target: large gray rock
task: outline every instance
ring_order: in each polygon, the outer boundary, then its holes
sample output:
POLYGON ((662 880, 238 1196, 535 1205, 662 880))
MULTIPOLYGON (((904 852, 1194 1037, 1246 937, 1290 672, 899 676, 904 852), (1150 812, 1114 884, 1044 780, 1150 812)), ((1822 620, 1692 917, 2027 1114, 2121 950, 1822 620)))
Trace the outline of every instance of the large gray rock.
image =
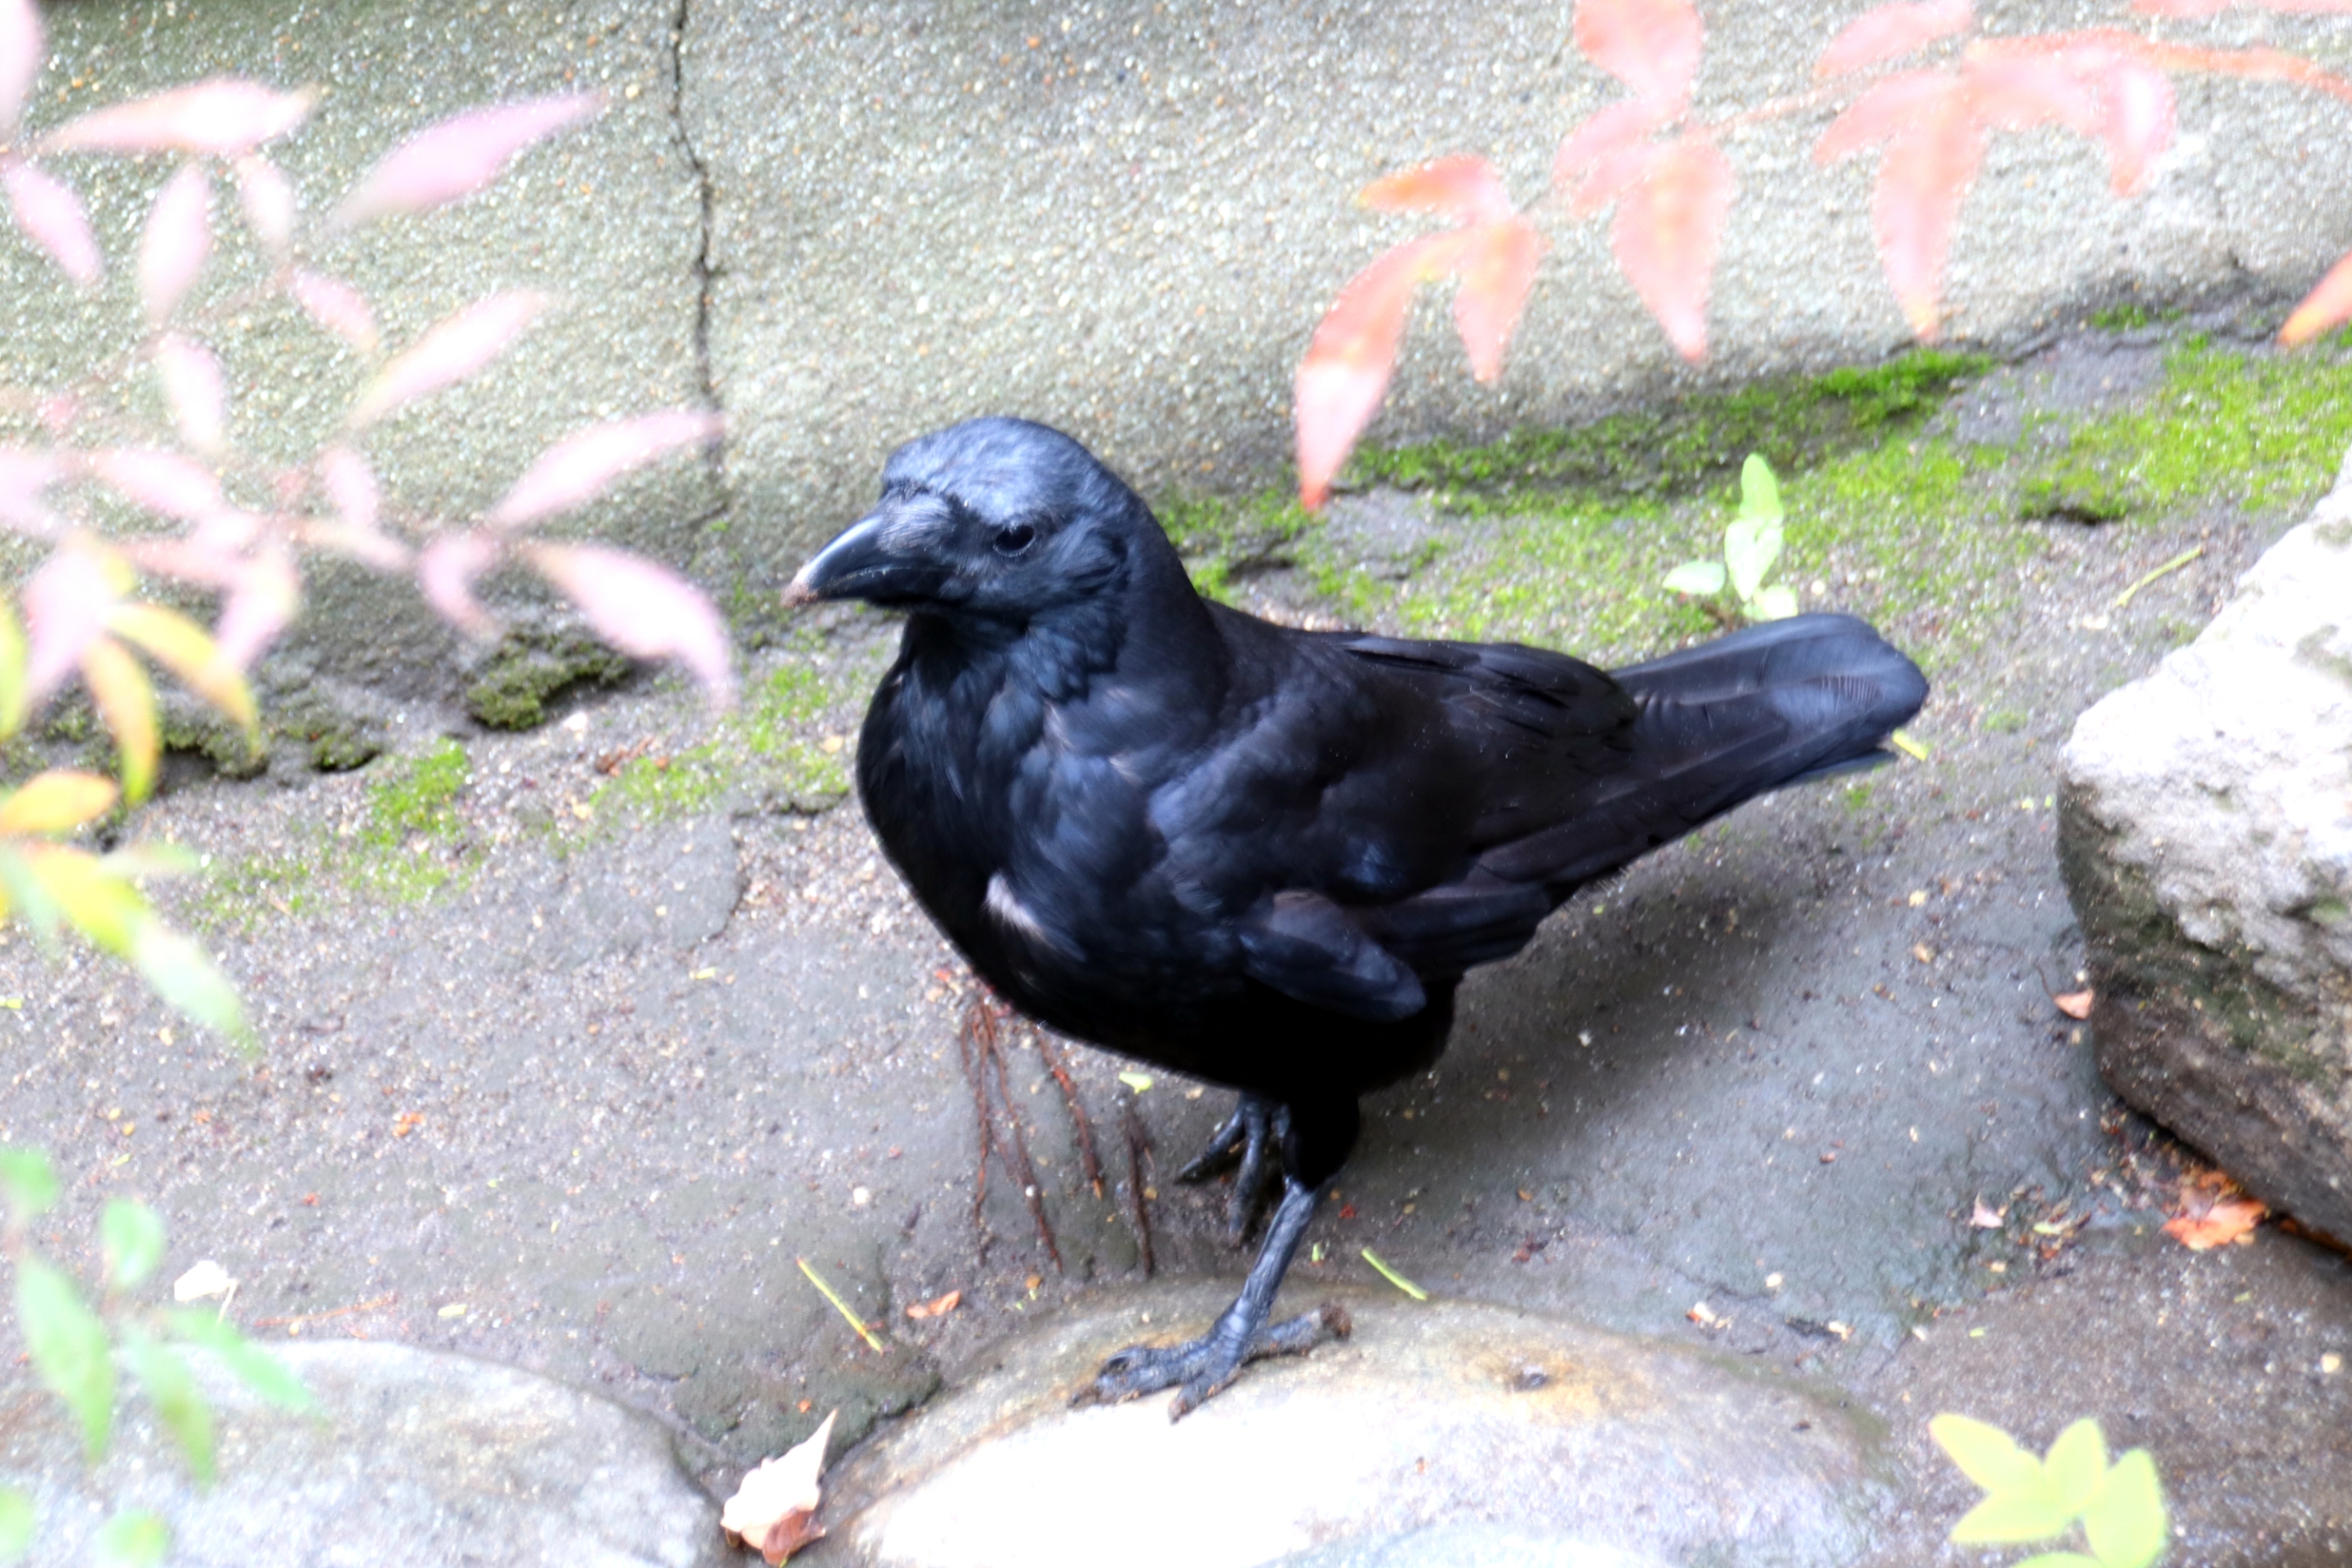
POLYGON ((1670 1563, 1843 1565, 1859 1557, 1874 1506, 1870 1422, 1801 1387, 1691 1350, 1467 1300, 1412 1304, 1392 1293, 1343 1292, 1356 1332, 1300 1360, 1262 1364, 1196 1413, 1171 1426, 1163 1394, 1113 1407, 1070 1408, 1066 1399, 1106 1354, 1128 1342, 1196 1330, 1223 1304, 1223 1288, 1213 1283, 1112 1297, 999 1351, 981 1374, 860 1454, 827 1480, 831 1537, 815 1561, 914 1568, 1055 1568, 1117 1562, 1128 1568, 1232 1568, 1280 1562, 1304 1568, 1525 1563, 1560 1568, 1653 1568, 1670 1563))
POLYGON ((2099 1069, 2119 1094, 2206 1152, 2264 1200, 2335 1236, 2352 1237, 2352 462, 2331 495, 2242 577, 2236 597, 2193 644, 2083 715, 2064 752, 2060 849, 2066 883, 2084 928, 2096 1001, 2092 1019, 2099 1069))
POLYGON ((79 1435, 53 1399, 15 1388, 0 1432, 0 1484, 34 1494, 39 1525, 30 1562, 60 1564, 90 1562, 95 1532, 117 1510, 153 1510, 171 1525, 174 1568, 354 1568, 396 1561, 405 1568, 715 1568, 742 1560, 721 1538, 716 1505, 677 1468, 666 1433, 648 1418, 590 1394, 511 1367, 397 1344, 347 1340, 270 1347, 310 1388, 319 1409, 308 1417, 269 1407, 200 1356, 198 1368, 219 1425, 219 1482, 207 1492, 194 1491, 178 1453, 142 1403, 129 1400, 109 1458, 93 1473, 82 1471, 79 1435))

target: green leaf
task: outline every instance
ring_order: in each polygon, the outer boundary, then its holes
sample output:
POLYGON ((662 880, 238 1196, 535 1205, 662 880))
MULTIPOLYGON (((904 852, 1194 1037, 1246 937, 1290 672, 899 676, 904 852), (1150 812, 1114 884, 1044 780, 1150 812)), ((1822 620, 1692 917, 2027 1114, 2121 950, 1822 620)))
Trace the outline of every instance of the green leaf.
POLYGON ((26 711, 26 669, 27 651, 20 620, 5 596, 0 596, 0 741, 13 735, 22 726, 26 711))
POLYGON ((7 906, 22 917, 32 928, 36 939, 45 953, 54 953, 56 932, 62 910, 23 856, 5 846, 0 846, 0 893, 4 893, 7 906))
POLYGON ((2069 1425, 2053 1442, 2042 1465, 2053 1492, 2070 1515, 2081 1513, 2098 1489, 2107 1471, 2107 1460, 2102 1431, 2095 1420, 2085 1418, 2069 1425))
POLYGON ((2156 1469, 2147 1449, 2135 1447, 2117 1459, 2083 1513, 2088 1542, 2104 1568, 2148 1568, 2164 1551, 2168 1534, 2168 1520, 2156 1469))
POLYGON ((13 1216, 20 1223, 52 1207, 58 1195, 59 1185, 49 1160, 41 1151, 0 1145, 0 1191, 5 1191, 13 1216))
POLYGON ((2074 1522, 2074 1511, 2063 1508, 2044 1478, 2038 1474, 2031 1483, 1992 1492, 1957 1522, 1948 1536, 1956 1544, 2012 1544, 2042 1541, 2063 1532, 2074 1522))
POLYGON ((19 1323, 40 1379, 73 1410, 83 1426, 88 1459, 94 1465, 104 1457, 110 1430, 115 1392, 115 1377, 105 1328, 64 1274, 37 1257, 26 1256, 19 1260, 16 1295, 19 1323))
POLYGON ((2040 1461, 1996 1426, 1948 1412, 1936 1416, 1929 1424, 1930 1435, 1965 1475, 1989 1492, 2006 1490, 2038 1482, 2043 1473, 2040 1461))
POLYGON ((173 1328, 182 1339, 218 1355, 228 1369, 261 1397, 288 1410, 303 1411, 311 1407, 312 1398, 296 1375, 274 1357, 252 1344, 233 1327, 210 1311, 184 1308, 169 1314, 173 1328))
POLYGON ((100 1531, 98 1538, 99 1562, 107 1568, 151 1568, 163 1562, 170 1548, 172 1534, 161 1516, 142 1510, 114 1515, 100 1531))
POLYGON ((25 1493, 0 1487, 0 1561, 10 1561, 22 1556, 30 1549, 36 1521, 32 1500, 25 1493))
POLYGON ((177 1441, 199 1486, 210 1487, 215 1474, 215 1447, 213 1418, 184 1358, 141 1329, 126 1331, 125 1352, 131 1368, 160 1417, 177 1441))
POLYGON ((1693 561, 1676 567, 1665 577, 1664 585, 1671 591, 1696 595, 1710 595, 1720 592, 1727 581, 1723 563, 1712 561, 1693 561))
POLYGON ((1741 498, 1738 515, 1744 521, 1777 522, 1782 521, 1783 513, 1775 472, 1760 454, 1750 453, 1743 463, 1741 480, 1741 498))
POLYGON ((2011 1568, 2103 1568, 2098 1560, 2075 1552, 2063 1551, 2037 1554, 2011 1565, 2011 1568))
POLYGON ((1775 620, 1798 615, 1800 606, 1794 590, 1786 584, 1775 584, 1762 589, 1749 606, 1753 617, 1759 620, 1775 620))
POLYGON ((152 1274, 163 1255, 165 1237, 163 1222, 151 1209, 135 1202, 120 1198, 110 1201, 102 1215, 101 1233, 108 1276, 112 1289, 121 1290, 135 1288, 152 1274))
POLYGON ((134 931, 129 951, 130 960, 159 998, 188 1019, 242 1044, 251 1044, 252 1033, 236 988, 197 943, 157 921, 148 919, 134 931))
POLYGON ((1733 590, 1744 603, 1754 600, 1782 551, 1782 529, 1777 515, 1768 519, 1737 521, 1726 528, 1725 560, 1733 590))

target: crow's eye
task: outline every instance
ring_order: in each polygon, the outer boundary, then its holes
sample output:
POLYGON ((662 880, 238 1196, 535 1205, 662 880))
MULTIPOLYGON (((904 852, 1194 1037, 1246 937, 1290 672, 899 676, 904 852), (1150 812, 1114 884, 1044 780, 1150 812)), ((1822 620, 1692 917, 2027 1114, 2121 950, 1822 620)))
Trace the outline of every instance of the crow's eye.
POLYGON ((1001 555, 1016 556, 1026 551, 1034 542, 1035 535, 1034 528, 1026 522, 1017 522, 1000 529, 994 536, 993 547, 1001 555))

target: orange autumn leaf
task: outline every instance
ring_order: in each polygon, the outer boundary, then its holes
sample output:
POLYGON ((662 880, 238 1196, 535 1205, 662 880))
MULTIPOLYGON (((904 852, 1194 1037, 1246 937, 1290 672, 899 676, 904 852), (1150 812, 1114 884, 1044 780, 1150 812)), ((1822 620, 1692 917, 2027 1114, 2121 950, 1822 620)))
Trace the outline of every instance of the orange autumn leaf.
POLYGON ((1297 453, 1302 505, 1316 510, 1328 499, 1332 481, 1381 402, 1392 373, 1412 291, 1422 281, 1444 276, 1457 267, 1470 231, 1459 229, 1401 244, 1375 259, 1346 285, 1313 336, 1295 378, 1297 453))
POLYGON ((1678 106, 1686 99, 1698 68, 1704 45, 1704 28, 1697 12, 1688 0, 1578 0, 1571 21, 1575 41, 1586 57, 1623 82, 1640 97, 1678 106))
POLYGON ((2092 1011, 2095 997, 2095 991, 2086 988, 2080 991, 2053 995, 2052 1000, 2060 1012, 2069 1018, 2080 1021, 2087 1018, 2092 1011))
POLYGON ((957 1289, 949 1291, 928 1302, 911 1304, 905 1309, 905 1314, 908 1319, 919 1321, 942 1317, 954 1310, 961 1302, 961 1290, 957 1289))
POLYGON ((1357 195, 1359 204, 1375 210, 1392 212, 1435 212, 1465 222, 1491 220, 1510 215, 1514 207, 1496 171, 1488 160, 1472 155, 1455 155, 1435 160, 1373 182, 1357 195))
POLYGON ((1971 0, 1926 0, 1922 3, 1887 5, 1867 13, 1838 33, 1816 64, 1816 75, 1827 78, 1876 66, 1973 25, 1971 0))
POLYGON ((1511 215, 1468 230, 1472 237, 1461 268, 1461 279, 1454 303, 1454 321, 1477 382, 1489 383, 1500 376, 1506 350, 1524 308, 1546 242, 1534 226, 1523 217, 1511 215))
POLYGON ((1717 255, 1737 185, 1728 163, 1706 131, 1694 131, 1659 151, 1644 177, 1619 200, 1612 228, 1612 248, 1623 273, 1679 353, 1694 363, 1705 357, 1706 345, 1706 309, 1717 255))
POLYGON ((2191 1251, 2204 1251, 2225 1244, 2251 1242, 2252 1230, 2268 1212, 2266 1205, 2255 1199, 2242 1196, 2218 1199, 2201 1213, 2183 1212, 2167 1222, 2162 1229, 2191 1251))
POLYGON ((2298 346, 2352 318, 2352 254, 2338 261, 2289 316, 2281 331, 2280 341, 2285 347, 2298 346))

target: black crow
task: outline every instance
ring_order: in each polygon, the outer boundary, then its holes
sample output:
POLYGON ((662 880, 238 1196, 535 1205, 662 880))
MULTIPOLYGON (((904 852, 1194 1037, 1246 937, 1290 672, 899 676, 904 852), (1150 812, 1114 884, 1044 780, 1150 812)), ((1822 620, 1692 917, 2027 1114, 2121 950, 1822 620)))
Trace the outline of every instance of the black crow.
POLYGON ((1757 626, 1612 675, 1552 650, 1287 629, 1202 598, 1145 503, 1073 439, 1033 422, 984 417, 905 444, 887 461, 879 504, 801 568, 787 601, 855 597, 908 613, 901 648, 866 713, 856 762, 860 797, 886 852, 931 916, 990 984, 1040 1023, 1105 1048, 1238 1089, 1238 1108, 1189 1177, 1236 1162, 1235 1239, 1277 1159, 1283 1191, 1241 1295, 1201 1340, 1118 1353, 1080 1396, 1115 1399, 1174 1386, 1176 1416, 1223 1388, 1252 1358, 1312 1347, 1325 1329, 1317 1314, 1271 1324, 1272 1300, 1321 1195, 1358 1138, 1358 1097, 1430 1066, 1444 1048, 1464 973, 1519 951, 1549 912, 1580 888, 1764 791, 1885 758, 1883 743, 1926 698, 1919 670, 1856 618, 1811 614, 1757 626))

